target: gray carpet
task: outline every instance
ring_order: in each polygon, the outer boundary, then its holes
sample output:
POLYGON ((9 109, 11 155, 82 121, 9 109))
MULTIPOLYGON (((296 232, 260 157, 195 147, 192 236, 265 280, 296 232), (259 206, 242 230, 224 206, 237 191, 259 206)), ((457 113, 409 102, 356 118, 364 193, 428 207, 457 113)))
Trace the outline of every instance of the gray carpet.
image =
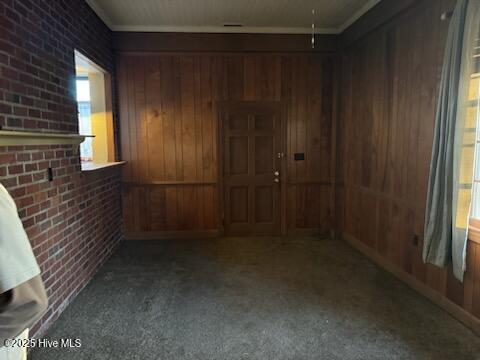
POLYGON ((343 242, 310 238, 267 238, 229 238, 214 240, 201 240, 125 242, 63 314, 46 335, 49 339, 80 338, 83 346, 76 349, 35 349, 32 353, 32 360, 81 359, 135 360, 162 359, 342 359, 480 359, 480 339, 446 313, 373 264, 343 242))

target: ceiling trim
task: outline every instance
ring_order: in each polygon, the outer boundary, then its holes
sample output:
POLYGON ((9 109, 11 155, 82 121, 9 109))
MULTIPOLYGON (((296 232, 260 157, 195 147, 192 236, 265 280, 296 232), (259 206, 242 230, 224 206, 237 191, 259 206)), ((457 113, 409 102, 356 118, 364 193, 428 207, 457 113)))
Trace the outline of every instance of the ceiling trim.
MULTIPOLYGON (((211 26, 151 26, 133 25, 123 26, 113 25, 111 28, 112 31, 127 32, 169 32, 192 33, 258 33, 275 34, 275 33, 282 34, 310 34, 312 30, 308 28, 257 27, 245 27, 247 26, 237 27, 211 26)), ((317 28, 315 31, 316 34, 336 34, 339 32, 334 28, 317 28)))
POLYGON ((343 24, 337 29, 339 34, 343 32, 345 30, 357 20, 365 14, 372 8, 380 2, 382 0, 371 0, 368 2, 360 9, 353 15, 343 24))
MULTIPOLYGON (((294 34, 311 34, 311 27, 302 28, 282 27, 238 27, 210 26, 166 26, 122 25, 116 25, 98 4, 96 0, 85 0, 88 4, 112 31, 127 32, 174 32, 197 33, 241 33, 294 34)), ((319 28, 315 29, 315 34, 340 34, 362 16, 382 0, 370 0, 338 28, 319 28)))

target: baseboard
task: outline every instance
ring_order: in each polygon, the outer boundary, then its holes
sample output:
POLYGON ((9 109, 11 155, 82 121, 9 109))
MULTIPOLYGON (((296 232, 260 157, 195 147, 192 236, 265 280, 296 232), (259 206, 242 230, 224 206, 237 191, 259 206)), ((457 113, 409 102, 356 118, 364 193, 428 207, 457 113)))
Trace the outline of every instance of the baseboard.
POLYGON ((159 231, 147 232, 125 232, 125 240, 151 240, 174 239, 195 239, 210 238, 214 238, 219 236, 218 230, 201 230, 197 231, 165 231, 157 232, 159 231))
MULTIPOLYGON (((221 236, 219 230, 199 230, 197 231, 168 231, 136 232, 125 232, 125 240, 148 240, 171 239, 213 238, 221 236)), ((327 231, 316 228, 302 228, 300 229, 292 229, 288 230, 286 235, 291 236, 307 236, 330 237, 334 236, 332 231, 327 231)), ((249 235, 241 235, 245 237, 249 235)))
POLYGON ((475 333, 480 336, 480 320, 456 304, 452 302, 447 298, 434 290, 413 276, 399 268, 383 257, 374 250, 349 234, 343 233, 342 238, 353 247, 359 251, 381 267, 405 283, 410 287, 446 311, 455 318, 469 328, 475 333))
POLYGON ((317 228, 298 228, 294 229, 288 229, 286 235, 291 236, 316 236, 324 238, 329 238, 333 236, 333 232, 330 230, 324 230, 317 228))

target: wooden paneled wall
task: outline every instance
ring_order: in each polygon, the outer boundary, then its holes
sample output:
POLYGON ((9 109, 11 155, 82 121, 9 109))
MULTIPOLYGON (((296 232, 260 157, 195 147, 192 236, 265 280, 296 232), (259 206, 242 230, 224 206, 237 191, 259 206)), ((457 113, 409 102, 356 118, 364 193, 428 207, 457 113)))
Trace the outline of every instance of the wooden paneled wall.
POLYGON ((426 196, 437 94, 448 21, 440 21, 441 13, 452 9, 454 1, 422 0, 417 5, 343 50, 338 132, 338 179, 337 204, 344 207, 338 213, 339 228, 347 238, 355 239, 367 246, 378 256, 394 266, 406 276, 419 281, 480 319, 480 244, 470 241, 468 245, 468 267, 463 285, 454 278, 450 269, 443 269, 423 264, 421 257, 426 196))
POLYGON ((330 231, 333 226, 333 152, 332 131, 334 56, 326 54, 255 54, 243 53, 229 54, 185 53, 120 53, 118 57, 118 84, 122 159, 128 161, 123 173, 124 191, 124 216, 127 235, 143 237, 151 233, 158 237, 158 232, 214 232, 219 228, 218 169, 217 148, 218 104, 222 101, 245 100, 269 100, 285 102, 287 109, 287 218, 288 231, 330 231), (293 161, 293 153, 305 152, 306 161, 293 161))
MULTIPOLYGON (((114 50, 122 52, 193 52, 248 53, 254 52, 267 53, 306 53, 317 53, 336 52, 338 36, 334 34, 315 34, 315 49, 311 48, 311 37, 304 34, 286 34, 232 33, 194 33, 162 32, 113 32, 113 44, 114 50)), ((417 0, 404 0, 408 2, 417 0)), ((386 0, 389 2, 398 0, 386 0)))

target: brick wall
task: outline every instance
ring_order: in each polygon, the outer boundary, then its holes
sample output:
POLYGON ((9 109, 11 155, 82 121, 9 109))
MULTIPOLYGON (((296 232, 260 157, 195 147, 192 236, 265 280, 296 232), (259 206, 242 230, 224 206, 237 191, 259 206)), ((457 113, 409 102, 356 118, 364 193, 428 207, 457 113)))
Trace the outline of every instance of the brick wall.
MULTIPOLYGON (((86 284, 98 268, 109 256, 122 237, 121 220, 120 178, 118 169, 104 170, 88 174, 81 172, 78 150, 71 145, 54 146, 0 147, 0 181, 13 195, 42 271, 42 276, 47 288, 50 304, 48 312, 32 331, 38 334, 44 331, 86 284), (48 168, 53 168, 53 182, 48 179, 48 168)), ((74 49, 78 50, 111 73, 114 79, 114 57, 111 45, 111 32, 83 0, 0 0, 0 126, 41 131, 78 132, 77 113, 75 98, 75 82, 74 49)))

